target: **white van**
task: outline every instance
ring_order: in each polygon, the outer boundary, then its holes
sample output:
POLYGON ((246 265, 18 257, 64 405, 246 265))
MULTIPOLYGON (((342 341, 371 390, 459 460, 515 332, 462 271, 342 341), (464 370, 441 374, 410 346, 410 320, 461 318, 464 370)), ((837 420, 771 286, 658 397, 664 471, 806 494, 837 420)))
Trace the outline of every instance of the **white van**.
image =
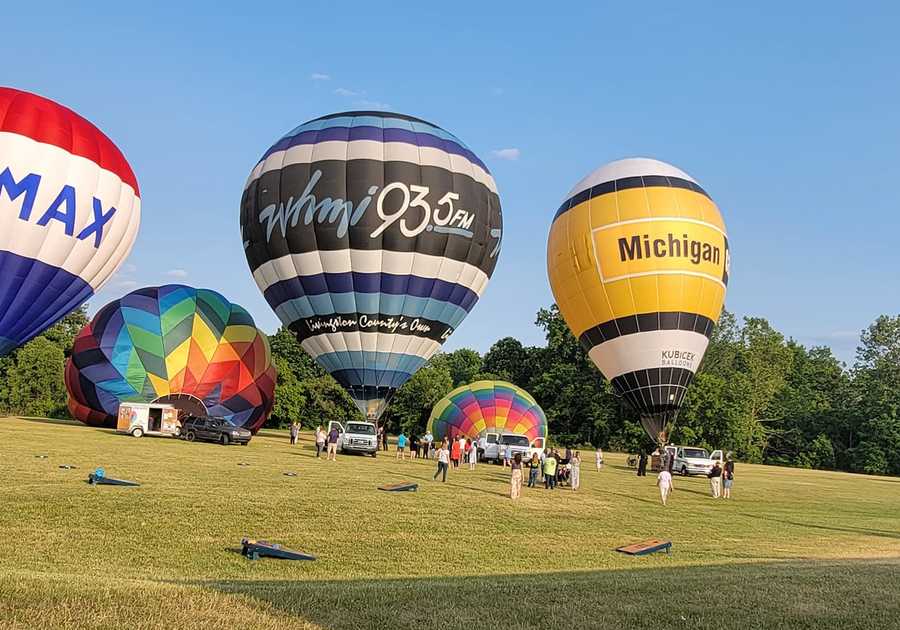
POLYGON ((502 460, 508 445, 512 457, 517 453, 521 453, 523 462, 529 460, 533 453, 541 454, 545 446, 545 440, 542 436, 529 441, 528 436, 509 432, 486 432, 479 437, 476 443, 479 461, 492 461, 498 463, 502 460))
POLYGON ((342 424, 336 421, 330 421, 328 427, 328 434, 334 428, 338 429, 339 435, 337 447, 341 453, 352 452, 364 453, 376 457, 378 449, 377 436, 377 430, 374 423, 357 421, 347 422, 346 431, 342 424))
POLYGON ((179 437, 181 426, 178 416, 178 409, 168 404, 126 403, 124 402, 120 404, 117 420, 117 432, 130 434, 135 437, 146 435, 179 437))

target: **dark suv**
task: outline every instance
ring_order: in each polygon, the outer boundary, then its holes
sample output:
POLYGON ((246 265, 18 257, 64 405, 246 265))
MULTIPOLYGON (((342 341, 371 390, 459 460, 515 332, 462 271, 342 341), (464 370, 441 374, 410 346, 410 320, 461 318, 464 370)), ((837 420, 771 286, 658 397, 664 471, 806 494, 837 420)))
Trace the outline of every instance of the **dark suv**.
POLYGON ((248 444, 252 436, 249 430, 233 425, 223 418, 219 417, 206 417, 188 416, 181 421, 181 437, 188 441, 202 440, 220 443, 226 445, 237 443, 244 445, 248 444))

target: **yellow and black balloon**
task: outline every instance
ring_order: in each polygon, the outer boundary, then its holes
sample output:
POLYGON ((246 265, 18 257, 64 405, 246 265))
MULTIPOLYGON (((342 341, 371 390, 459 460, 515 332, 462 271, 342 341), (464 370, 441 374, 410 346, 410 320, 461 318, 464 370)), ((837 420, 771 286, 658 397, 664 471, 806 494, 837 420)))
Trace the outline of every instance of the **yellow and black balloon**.
POLYGON ((630 158, 606 164, 588 175, 571 190, 556 213, 550 230, 547 259, 549 280, 562 317, 614 389, 640 416, 645 430, 654 441, 666 442, 688 387, 698 369, 723 306, 730 266, 728 237, 720 211, 705 190, 691 177, 672 165, 648 158, 630 158))

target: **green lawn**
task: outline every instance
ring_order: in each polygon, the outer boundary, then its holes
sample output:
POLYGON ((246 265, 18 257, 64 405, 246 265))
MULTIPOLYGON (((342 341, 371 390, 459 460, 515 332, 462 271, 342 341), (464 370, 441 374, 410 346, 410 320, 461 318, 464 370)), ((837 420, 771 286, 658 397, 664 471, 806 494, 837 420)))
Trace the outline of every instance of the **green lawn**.
POLYGON ((133 438, 68 422, 0 418, 0 537, 0 628, 442 628, 878 628, 900 628, 900 480, 738 464, 733 502, 708 498, 705 478, 678 479, 669 508, 660 506, 653 478, 640 479, 624 466, 624 456, 609 455, 606 469, 595 473, 591 454, 585 457, 581 492, 528 490, 518 503, 507 499, 508 475, 501 467, 482 465, 475 471, 452 471, 447 484, 431 482, 432 463, 350 456, 333 463, 315 460, 309 434, 294 448, 281 432, 263 432, 247 447, 194 444, 164 438, 133 438), (316 562, 247 561, 235 551, 244 535, 273 540, 320 556, 316 562), (674 542, 673 553, 634 559, 614 552, 615 547, 649 537, 668 537, 674 542), (89 471, 102 464, 108 475, 141 481, 141 488, 91 487, 84 482, 89 471), (418 493, 380 493, 375 486, 404 479, 421 483, 418 493))

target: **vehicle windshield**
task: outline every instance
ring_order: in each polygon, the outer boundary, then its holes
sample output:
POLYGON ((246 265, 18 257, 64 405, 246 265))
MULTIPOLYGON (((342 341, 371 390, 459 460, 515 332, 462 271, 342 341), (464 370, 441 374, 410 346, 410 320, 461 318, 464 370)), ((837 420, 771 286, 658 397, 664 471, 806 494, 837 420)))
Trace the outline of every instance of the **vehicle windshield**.
POLYGON ((683 451, 685 458, 691 458, 708 459, 709 455, 705 449, 691 448, 685 448, 683 451))
POLYGON ((529 447, 529 442, 527 437, 519 435, 503 435, 500 439, 500 443, 504 445, 519 446, 529 447))
POLYGON ((362 424, 350 423, 347 427, 347 433, 370 435, 375 435, 376 431, 374 426, 367 424, 362 424))

